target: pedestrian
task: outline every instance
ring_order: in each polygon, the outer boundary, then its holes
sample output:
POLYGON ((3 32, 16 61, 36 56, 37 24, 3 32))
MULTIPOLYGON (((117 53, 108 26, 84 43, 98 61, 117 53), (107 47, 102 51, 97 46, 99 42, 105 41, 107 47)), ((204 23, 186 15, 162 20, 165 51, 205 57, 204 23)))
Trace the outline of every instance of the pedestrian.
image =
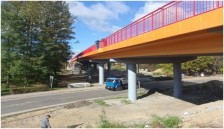
POLYGON ((52 116, 48 115, 46 116, 42 119, 40 124, 41 128, 51 128, 49 121, 49 118, 52 116))

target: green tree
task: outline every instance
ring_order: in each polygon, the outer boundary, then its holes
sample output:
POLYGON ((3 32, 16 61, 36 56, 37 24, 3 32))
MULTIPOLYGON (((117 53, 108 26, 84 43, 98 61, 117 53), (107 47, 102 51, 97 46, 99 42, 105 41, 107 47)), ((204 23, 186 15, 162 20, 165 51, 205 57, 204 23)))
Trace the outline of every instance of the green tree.
POLYGON ((183 63, 182 66, 182 70, 183 72, 188 74, 191 75, 199 74, 199 73, 203 72, 207 74, 215 74, 219 72, 222 72, 223 65, 222 60, 223 60, 222 56, 201 56, 199 57, 195 60, 183 63))
POLYGON ((69 13, 69 9, 67 4, 65 3, 67 2, 54 2, 52 5, 52 2, 46 2, 45 7, 43 8, 47 8, 45 15, 44 22, 42 22, 41 30, 43 30, 40 35, 39 40, 43 42, 40 46, 40 52, 39 52, 44 59, 43 66, 46 66, 46 69, 49 69, 48 74, 58 75, 57 74, 57 73, 61 68, 63 66, 63 62, 67 61, 70 57, 71 53, 69 44, 68 40, 69 40, 75 37, 71 36, 74 34, 72 25, 75 21, 75 17, 74 17, 69 13))
POLYGON ((70 14, 67 2, 57 1, 3 1, 1 10, 2 14, 1 30, 2 46, 1 52, 2 54, 2 80, 7 82, 8 85, 10 79, 13 83, 22 82, 24 86, 33 81, 39 81, 48 80, 47 76, 51 74, 55 75, 59 71, 62 66, 63 62, 67 61, 71 54, 69 40, 72 39, 74 34, 72 25, 75 21, 75 17, 70 14))
POLYGON ((163 72, 163 74, 167 75, 168 76, 172 76, 173 74, 173 64, 157 64, 156 66, 157 68, 161 68, 163 72))

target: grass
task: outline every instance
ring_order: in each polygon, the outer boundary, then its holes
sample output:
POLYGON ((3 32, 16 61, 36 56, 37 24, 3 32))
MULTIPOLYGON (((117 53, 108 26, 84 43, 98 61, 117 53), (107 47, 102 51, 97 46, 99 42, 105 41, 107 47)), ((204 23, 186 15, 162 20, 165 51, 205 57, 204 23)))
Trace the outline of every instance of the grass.
POLYGON ((137 92, 137 95, 138 97, 144 95, 146 93, 141 92, 137 92))
POLYGON ((4 88, 6 89, 1 89, 1 95, 9 95, 10 93, 10 92, 9 88, 4 88))
POLYGON ((151 127, 156 128, 177 128, 181 126, 179 125, 183 122, 182 121, 179 117, 175 116, 169 116, 161 117, 154 115, 151 121, 152 121, 151 123, 151 127))
POLYGON ((126 104, 131 104, 133 103, 129 100, 121 100, 121 103, 126 104))
MULTIPOLYGON (((10 88, 8 88, 2 87, 1 90, 1 96, 6 95, 10 95, 11 93, 10 92, 10 88)), ((67 88, 62 88, 56 87, 54 88, 49 88, 49 91, 56 90, 66 89, 67 88)), ((38 92, 40 91, 36 91, 34 92, 38 92)), ((40 86, 42 86, 41 84, 40 86)), ((35 84, 35 86, 36 86, 36 85, 35 84)), ((39 86, 39 85, 38 84, 38 86, 39 86)))
POLYGON ((106 114, 104 109, 103 108, 102 113, 100 116, 100 122, 98 124, 98 128, 127 128, 124 124, 117 122, 111 122, 106 118, 106 114))
POLYGON ((97 125, 97 128, 143 128, 145 127, 145 123, 140 123, 130 124, 126 124, 119 122, 114 122, 110 121, 106 118, 106 114, 104 109, 102 109, 102 114, 98 117, 100 117, 100 121, 97 125))
POLYGON ((96 103, 101 106, 111 106, 104 101, 105 100, 98 99, 94 101, 96 102, 96 103))
POLYGON ((125 96, 118 96, 114 99, 127 99, 129 97, 125 96))
POLYGON ((2 83, 1 86, 1 96, 10 94, 10 90, 7 86, 6 83, 2 83))
POLYGON ((57 87, 53 88, 49 88, 50 92, 52 90, 57 90, 66 89, 68 88, 62 88, 57 87))
POLYGON ((105 119, 106 120, 101 120, 99 124, 98 128, 127 128, 127 126, 121 123, 117 122, 110 122, 109 120, 105 119))

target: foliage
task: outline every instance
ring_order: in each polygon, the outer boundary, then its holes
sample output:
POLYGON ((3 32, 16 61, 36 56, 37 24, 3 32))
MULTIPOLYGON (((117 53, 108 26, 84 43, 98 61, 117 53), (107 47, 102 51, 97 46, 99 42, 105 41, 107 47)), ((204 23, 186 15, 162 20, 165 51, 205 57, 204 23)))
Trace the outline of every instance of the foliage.
POLYGON ((119 122, 114 122, 110 121, 106 118, 106 114, 104 109, 102 109, 102 114, 100 116, 100 122, 98 123, 98 127, 96 128, 143 128, 145 127, 145 123, 138 123, 130 124, 126 124, 119 122))
POLYGON ((156 128, 177 128, 181 126, 179 125, 183 122, 182 121, 179 117, 175 116, 169 116, 161 117, 154 115, 152 119, 151 126, 151 127, 156 128))
POLYGON ((37 86, 35 87, 24 87, 10 88, 10 93, 12 94, 16 94, 27 93, 41 91, 48 91, 49 90, 48 86, 37 86))
POLYGON ((148 71, 152 71, 156 70, 156 64, 139 64, 139 69, 148 69, 148 71))
POLYGON ((97 99, 99 100, 95 100, 96 103, 101 106, 110 106, 103 100, 97 99))
POLYGON ((211 76, 211 74, 222 73, 223 65, 223 57, 221 56, 202 56, 200 57, 199 57, 195 60, 187 62, 182 64, 182 71, 187 74, 190 75, 195 75, 200 73, 203 72, 206 74, 210 74, 211 76))
POLYGON ((159 64, 155 67, 160 68, 162 68, 163 74, 167 75, 168 76, 172 76, 173 74, 173 64, 159 64))
POLYGON ((75 17, 72 16, 69 11, 68 4, 64 1, 3 1, 1 5, 2 16, 1 21, 1 35, 2 49, 1 47, 2 61, 1 74, 2 82, 5 82, 9 88, 9 83, 12 84, 29 86, 28 85, 33 82, 43 82, 47 83, 49 75, 56 75, 62 66, 62 62, 67 61, 71 54, 69 43, 68 41, 75 37, 71 36, 74 34, 72 25, 75 21, 75 17))
MULTIPOLYGON (((218 73, 222 73, 223 71, 223 57, 221 56, 201 56, 194 60, 183 63, 182 64, 182 72, 188 75, 198 75, 203 72, 204 73, 208 75, 216 74, 218 73)), ((159 64, 155 67, 162 69, 163 72, 161 73, 154 73, 154 75, 159 75, 164 74, 169 76, 173 75, 173 64, 159 64)))
POLYGON ((1 95, 6 95, 10 94, 10 91, 6 84, 2 83, 1 86, 1 95))
POLYGON ((8 88, 6 89, 1 89, 1 95, 6 95, 10 94, 10 90, 8 88))
POLYGON ((126 66, 122 63, 114 63, 116 64, 112 65, 112 69, 120 71, 125 71, 127 69, 123 66, 126 66))
POLYGON ((102 110, 102 115, 100 115, 100 122, 98 124, 98 128, 127 128, 124 124, 116 122, 111 122, 108 120, 107 120, 105 112, 105 110, 102 110))

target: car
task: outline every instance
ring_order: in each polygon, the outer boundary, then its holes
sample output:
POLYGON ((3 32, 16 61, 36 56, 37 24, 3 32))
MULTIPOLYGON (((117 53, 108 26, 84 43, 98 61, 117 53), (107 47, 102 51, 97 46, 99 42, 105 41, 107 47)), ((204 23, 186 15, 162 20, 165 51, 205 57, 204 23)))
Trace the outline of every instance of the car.
POLYGON ((123 81, 119 78, 108 78, 107 77, 106 84, 105 88, 111 90, 121 90, 126 88, 124 84, 123 85, 123 81))

